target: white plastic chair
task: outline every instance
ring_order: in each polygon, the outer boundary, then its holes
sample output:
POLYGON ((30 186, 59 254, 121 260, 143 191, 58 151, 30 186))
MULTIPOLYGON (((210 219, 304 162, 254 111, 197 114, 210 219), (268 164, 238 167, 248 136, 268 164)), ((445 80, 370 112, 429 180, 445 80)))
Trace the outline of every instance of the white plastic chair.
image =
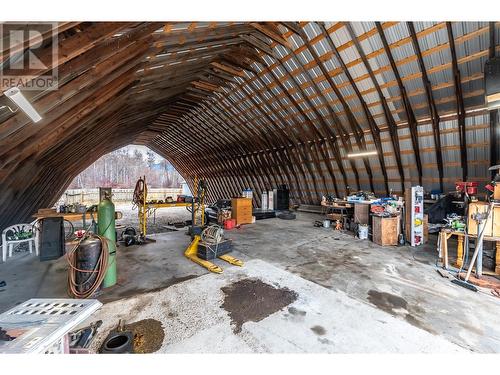
POLYGON ((8 252, 8 257, 12 257, 12 253, 15 245, 27 242, 29 247, 29 252, 32 253, 33 251, 33 243, 35 248, 35 253, 38 257, 39 252, 38 245, 38 231, 33 223, 28 224, 18 224, 10 226, 4 229, 2 233, 2 258, 3 262, 6 262, 8 252), (26 239, 14 240, 8 240, 6 236, 12 236, 13 234, 23 232, 33 232, 31 237, 26 239))

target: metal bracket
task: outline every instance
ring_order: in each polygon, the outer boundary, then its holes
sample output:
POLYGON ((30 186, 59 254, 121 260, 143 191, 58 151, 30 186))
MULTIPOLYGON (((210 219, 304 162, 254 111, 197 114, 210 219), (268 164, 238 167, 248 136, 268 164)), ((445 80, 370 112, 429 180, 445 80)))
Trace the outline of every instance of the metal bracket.
POLYGON ((8 110, 9 108, 10 112, 14 113, 18 112, 19 108, 16 108, 16 110, 13 110, 10 106, 6 105, 2 105, 4 106, 0 106, 0 110, 3 109, 7 108, 8 110))

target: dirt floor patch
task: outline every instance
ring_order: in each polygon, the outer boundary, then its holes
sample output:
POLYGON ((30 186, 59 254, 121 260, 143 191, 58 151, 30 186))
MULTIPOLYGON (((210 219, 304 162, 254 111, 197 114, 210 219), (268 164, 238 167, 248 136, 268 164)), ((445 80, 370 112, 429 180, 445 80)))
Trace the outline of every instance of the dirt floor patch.
POLYGON ((276 288, 257 279, 253 278, 241 280, 221 289, 225 295, 225 299, 221 307, 228 311, 232 321, 234 323, 233 332, 237 333, 241 332, 243 323, 250 321, 257 322, 282 309, 296 300, 298 296, 296 292, 286 288, 276 288))
POLYGON ((153 319, 144 319, 124 326, 124 331, 131 331, 134 335, 134 353, 153 353, 161 348, 165 335, 163 327, 160 321, 153 319))

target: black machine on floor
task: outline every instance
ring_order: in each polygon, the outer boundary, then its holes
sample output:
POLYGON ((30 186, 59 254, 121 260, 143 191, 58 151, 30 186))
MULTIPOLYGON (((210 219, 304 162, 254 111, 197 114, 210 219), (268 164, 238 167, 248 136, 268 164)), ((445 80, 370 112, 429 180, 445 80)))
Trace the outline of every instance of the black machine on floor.
POLYGON ((39 252, 40 261, 48 261, 57 259, 64 255, 65 251, 65 240, 64 219, 61 217, 47 217, 40 221, 40 254, 39 252))
POLYGON ((275 218, 276 216, 276 211, 272 210, 266 210, 258 209, 254 209, 253 212, 253 217, 254 215, 256 220, 261 220, 271 218, 275 218))
POLYGON ((123 242, 126 247, 136 244, 141 244, 142 242, 141 236, 137 234, 137 233, 134 227, 128 227, 121 233, 121 238, 119 239, 123 242))
POLYGON ((288 210, 289 208, 290 201, 289 196, 289 190, 287 186, 288 185, 282 184, 284 185, 279 185, 277 189, 276 188, 274 192, 275 208, 276 210, 281 211, 288 210))
POLYGON ((227 199, 219 199, 215 203, 210 205, 205 208, 205 223, 207 224, 214 223, 218 223, 218 216, 220 211, 222 210, 226 210, 231 209, 231 200, 227 199))

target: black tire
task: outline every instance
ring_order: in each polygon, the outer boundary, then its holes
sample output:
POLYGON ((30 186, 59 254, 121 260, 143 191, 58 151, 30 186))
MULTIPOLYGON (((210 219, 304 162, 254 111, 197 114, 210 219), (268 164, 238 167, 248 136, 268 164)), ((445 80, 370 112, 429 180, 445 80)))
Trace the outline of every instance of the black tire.
POLYGON ((117 354, 134 353, 133 344, 133 336, 132 332, 116 332, 116 331, 109 334, 105 340, 101 347, 100 352, 104 354, 117 354))
POLYGON ((289 212, 283 212, 276 216, 279 218, 283 220, 292 220, 296 219, 296 214, 289 212))

